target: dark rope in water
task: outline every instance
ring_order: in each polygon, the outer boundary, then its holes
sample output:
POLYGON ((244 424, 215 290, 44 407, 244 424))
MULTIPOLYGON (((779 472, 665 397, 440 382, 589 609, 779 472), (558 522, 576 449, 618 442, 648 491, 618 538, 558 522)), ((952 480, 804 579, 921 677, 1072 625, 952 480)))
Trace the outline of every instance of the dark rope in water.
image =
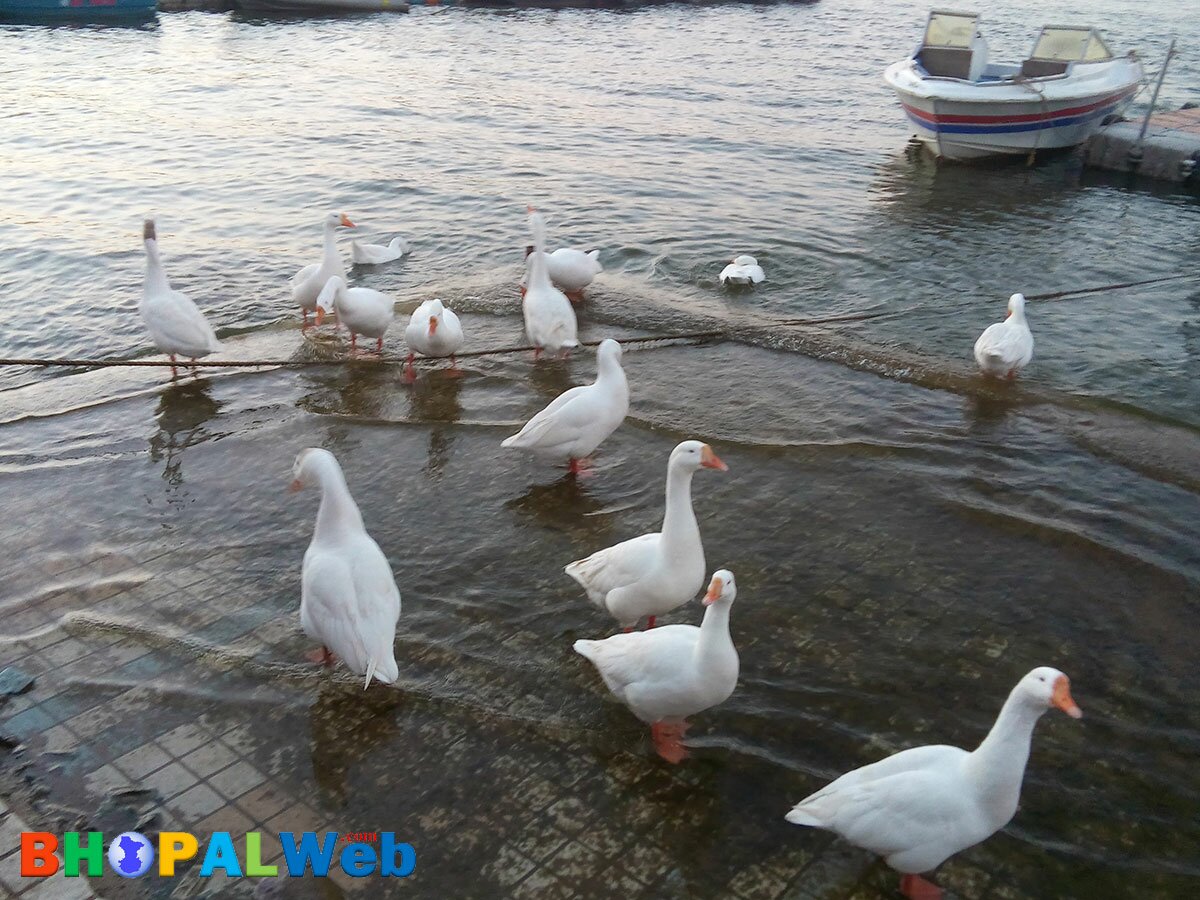
MULTIPOLYGON (((375 365, 406 365, 407 357, 365 357, 360 359, 339 357, 330 359, 244 360, 198 360, 193 367, 229 368, 282 367, 296 368, 344 365, 349 362, 363 362, 375 365)), ((163 367, 190 368, 194 365, 186 360, 173 363, 169 360, 151 359, 102 359, 40 358, 0 358, 0 366, 116 367, 163 367)), ((729 335, 723 328, 699 331, 636 337, 614 338, 620 344, 650 344, 683 341, 703 342, 725 338, 729 335)), ((806 319, 786 320, 769 324, 783 326, 817 325, 836 322, 861 320, 894 314, 884 311, 806 319)), ((538 348, 530 345, 459 352, 454 355, 456 359, 535 352, 538 348)), ((603 340, 582 341, 581 346, 598 346, 603 340)), ((429 360, 426 356, 417 360, 429 360)))
MULTIPOLYGON (((293 368, 339 366, 355 362, 368 362, 374 365, 406 365, 406 357, 376 357, 354 358, 263 360, 200 360, 195 363, 153 359, 95 359, 2 357, 0 366, 65 367, 95 368, 110 367, 241 368, 268 367, 293 368)), ((1038 294, 1025 294, 1025 299, 1031 301, 1054 300, 1175 281, 1200 278, 1198 272, 1173 275, 1138 281, 1121 282, 1107 285, 1038 294)), ((767 327, 798 327, 865 320, 901 314, 909 309, 874 311, 817 318, 778 320, 766 322, 767 327)), ((613 338, 622 344, 648 344, 678 341, 693 341, 700 343, 729 338, 729 329, 713 329, 701 331, 638 337, 613 338)), ((460 352, 454 355, 458 359, 535 352, 538 348, 526 345, 460 352)), ((580 346, 597 346, 601 340, 582 341, 580 346)))
POLYGON ((1026 300, 1051 300, 1069 297, 1099 293, 1115 290, 1181 280, 1200 278, 1200 272, 1196 272, 1162 277, 1139 281, 1124 282, 1095 287, 1074 289, 1042 294, 1024 294, 1026 300))

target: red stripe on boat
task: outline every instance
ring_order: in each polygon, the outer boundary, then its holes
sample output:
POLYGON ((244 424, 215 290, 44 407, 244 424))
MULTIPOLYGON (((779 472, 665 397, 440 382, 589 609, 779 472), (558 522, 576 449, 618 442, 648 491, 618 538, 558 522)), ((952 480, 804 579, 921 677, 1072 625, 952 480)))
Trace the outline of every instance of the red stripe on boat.
POLYGON ((1108 96, 1091 104, 1047 112, 1015 115, 982 116, 976 115, 935 114, 921 110, 906 103, 901 103, 909 113, 918 118, 936 124, 960 124, 997 125, 1027 123, 1077 115, 1095 110, 1127 96, 1134 91, 1132 87, 1108 96))

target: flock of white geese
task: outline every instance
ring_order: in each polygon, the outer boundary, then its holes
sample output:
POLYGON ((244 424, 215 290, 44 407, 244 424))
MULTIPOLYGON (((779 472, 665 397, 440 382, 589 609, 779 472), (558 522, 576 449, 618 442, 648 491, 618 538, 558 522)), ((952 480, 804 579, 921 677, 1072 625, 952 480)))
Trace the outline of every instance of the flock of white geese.
MULTIPOLYGON (((702 624, 654 626, 657 618, 693 600, 705 584, 706 561, 691 494, 693 475, 702 469, 727 471, 727 466, 706 443, 687 439, 673 449, 667 463, 664 515, 660 531, 634 537, 566 565, 564 570, 624 631, 600 640, 576 640, 574 650, 593 664, 609 690, 650 728, 655 751, 672 764, 684 760, 687 718, 725 701, 736 688, 740 663, 728 626, 737 590, 733 572, 721 568, 708 579, 702 624)), ((1065 673, 1043 666, 1028 673, 1011 691, 986 739, 972 752, 945 745, 914 747, 848 773, 798 803, 785 817, 795 824, 827 829, 879 854, 902 875, 901 891, 914 900, 941 896, 938 888, 920 876, 1003 827, 1015 814, 1035 723, 1051 706, 1080 718, 1065 673)), ((402 601, 390 563, 367 531, 337 459, 323 448, 303 449, 294 461, 292 491, 315 485, 322 492, 313 538, 303 558, 300 621, 306 634, 321 645, 313 657, 329 667, 336 659, 365 680, 391 684, 400 677, 393 644, 402 601)), ((618 342, 609 338, 598 346, 596 381, 566 390, 500 446, 526 451, 582 476, 594 451, 623 423, 629 407, 629 391, 618 342)), ((596 251, 565 248, 546 254, 544 218, 529 208, 533 244, 527 253, 522 302, 526 332, 538 352, 566 353, 579 346, 574 301, 601 270, 596 251)), ((331 314, 350 331, 352 354, 359 336, 376 339, 378 350, 395 314, 392 297, 375 290, 351 286, 335 240, 336 229, 355 226, 344 214, 325 217, 323 258, 299 271, 291 281, 292 297, 302 311, 305 328, 312 312, 319 326, 331 314)), ((154 221, 146 220, 144 234, 147 267, 139 312, 160 351, 194 361, 220 349, 215 333, 193 301, 170 286, 160 258, 154 221)), ((975 358, 984 374, 1011 378, 1031 360, 1033 345, 1021 294, 1012 295, 1005 321, 988 326, 975 344, 975 358)), ((421 303, 407 324, 408 380, 414 378, 413 356, 453 359, 465 340, 460 319, 438 298, 421 303)), ((373 265, 401 258, 409 245, 399 237, 387 245, 353 244, 354 262, 373 265)), ((765 279, 755 258, 739 255, 719 275, 721 284, 754 285, 765 279)))

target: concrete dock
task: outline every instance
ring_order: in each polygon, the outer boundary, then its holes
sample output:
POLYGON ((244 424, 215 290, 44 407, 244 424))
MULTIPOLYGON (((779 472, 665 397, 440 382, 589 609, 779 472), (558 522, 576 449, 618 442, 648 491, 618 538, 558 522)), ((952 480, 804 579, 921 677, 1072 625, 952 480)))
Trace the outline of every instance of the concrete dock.
POLYGON ((1086 165, 1113 171, 1135 173, 1141 176, 1200 187, 1200 106, 1152 115, 1143 139, 1139 140, 1142 124, 1141 120, 1116 122, 1104 127, 1091 138, 1084 150, 1086 165))

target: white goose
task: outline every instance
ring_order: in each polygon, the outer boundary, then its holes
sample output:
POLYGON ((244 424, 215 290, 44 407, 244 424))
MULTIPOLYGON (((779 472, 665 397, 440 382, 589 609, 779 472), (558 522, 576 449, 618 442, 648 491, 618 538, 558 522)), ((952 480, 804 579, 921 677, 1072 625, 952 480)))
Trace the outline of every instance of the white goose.
POLYGON ((410 380, 415 377, 414 362, 416 352, 427 357, 450 358, 453 369, 458 370, 455 355, 464 344, 464 333, 459 319, 455 312, 444 305, 440 298, 423 301, 413 313, 405 332, 405 339, 410 351, 407 360, 407 376, 410 380))
POLYGON ((171 288, 160 258, 157 243, 155 221, 146 219, 143 230, 146 264, 143 292, 138 308, 143 321, 152 339, 160 351, 170 355, 173 376, 177 375, 176 356, 182 356, 194 361, 222 348, 206 318, 191 299, 184 294, 171 288))
POLYGON ((882 855, 890 866, 902 873, 901 892, 914 900, 934 900, 941 891, 918 874, 932 870, 950 856, 989 837, 1009 822, 1016 812, 1034 726, 1051 705, 1077 719, 1083 715, 1070 695, 1069 678, 1054 668, 1042 667, 1032 670, 1014 687, 985 740, 972 753, 946 744, 912 748, 846 774, 800 802, 785 816, 790 823, 833 830, 851 843, 882 855))
POLYGON ((530 256, 528 286, 523 297, 523 311, 527 335, 537 349, 534 355, 539 355, 543 349, 553 352, 567 351, 578 346, 576 315, 567 297, 550 282, 544 250, 545 242, 545 224, 541 214, 529 206, 529 218, 535 249, 530 256))
POLYGON ((360 243, 356 240, 351 242, 351 251, 353 263, 360 264, 378 265, 398 259, 409 252, 410 248, 409 242, 397 235, 386 245, 360 243))
POLYGON ((745 285, 761 283, 765 278, 765 273, 754 257, 747 255, 741 255, 734 258, 722 271, 719 276, 720 282, 724 285, 745 285))
POLYGON ((365 530, 361 514, 348 489, 340 465, 332 454, 320 448, 303 449, 295 459, 291 488, 294 492, 314 483, 321 488, 322 496, 314 534, 303 560, 300 617, 305 634, 321 643, 321 659, 328 667, 336 654, 355 674, 365 675, 364 690, 373 678, 387 685, 399 677, 394 652, 395 631, 401 608, 401 599, 390 565, 377 544, 365 530))
POLYGON ((349 288, 341 277, 333 276, 318 295, 316 307, 317 324, 321 325, 325 316, 336 309, 339 322, 346 325, 351 334, 351 351, 356 350, 356 341, 359 334, 377 339, 377 351, 382 351, 383 337, 394 318, 394 307, 392 298, 388 295, 372 289, 359 287, 349 288))
POLYGON ((597 350, 597 377, 595 383, 571 388, 561 394, 527 423, 518 434, 505 438, 501 447, 530 450, 537 455, 559 460, 567 458, 571 474, 581 474, 590 456, 622 423, 628 411, 629 391, 627 380, 620 362, 622 354, 621 344, 612 339, 605 339, 597 350))
MULTIPOLYGON (((553 284, 560 288, 572 303, 578 303, 584 299, 583 292, 603 269, 598 259, 599 250, 584 251, 576 248, 560 248, 546 255, 548 273, 553 284)), ((521 285, 524 292, 529 276, 529 257, 534 253, 534 246, 528 246, 526 253, 526 281, 521 285)))
POLYGON ((702 467, 727 471, 728 467, 702 441, 688 440, 677 445, 669 457, 666 489, 666 507, 661 532, 642 535, 597 552, 565 567, 564 571, 584 588, 593 603, 613 616, 622 627, 631 628, 643 617, 648 617, 648 628, 653 628, 657 617, 693 599, 703 584, 705 575, 705 556, 691 498, 691 484, 694 473, 702 467))
POLYGON ((1015 293, 1009 298, 1005 321, 989 325, 980 336, 974 346, 974 355, 981 371, 988 376, 1012 378, 1032 360, 1034 341, 1024 313, 1025 298, 1021 293, 1015 293))
POLYGON ((681 742, 688 725, 686 718, 724 702, 734 691, 738 680, 739 658, 729 632, 729 612, 737 592, 732 572, 720 570, 715 573, 703 601, 706 608, 701 626, 672 624, 649 631, 614 635, 604 640, 577 640, 572 648, 593 663, 609 689, 642 721, 650 724, 656 750, 664 759, 676 764, 688 755, 681 742))
POLYGON ((329 212, 323 220, 324 238, 324 254, 321 262, 309 265, 300 270, 291 280, 293 301, 299 305, 302 311, 304 323, 307 327, 309 312, 316 310, 318 297, 331 278, 336 276, 346 280, 347 276, 345 266, 336 244, 335 231, 338 227, 355 227, 354 223, 343 214, 329 212))

